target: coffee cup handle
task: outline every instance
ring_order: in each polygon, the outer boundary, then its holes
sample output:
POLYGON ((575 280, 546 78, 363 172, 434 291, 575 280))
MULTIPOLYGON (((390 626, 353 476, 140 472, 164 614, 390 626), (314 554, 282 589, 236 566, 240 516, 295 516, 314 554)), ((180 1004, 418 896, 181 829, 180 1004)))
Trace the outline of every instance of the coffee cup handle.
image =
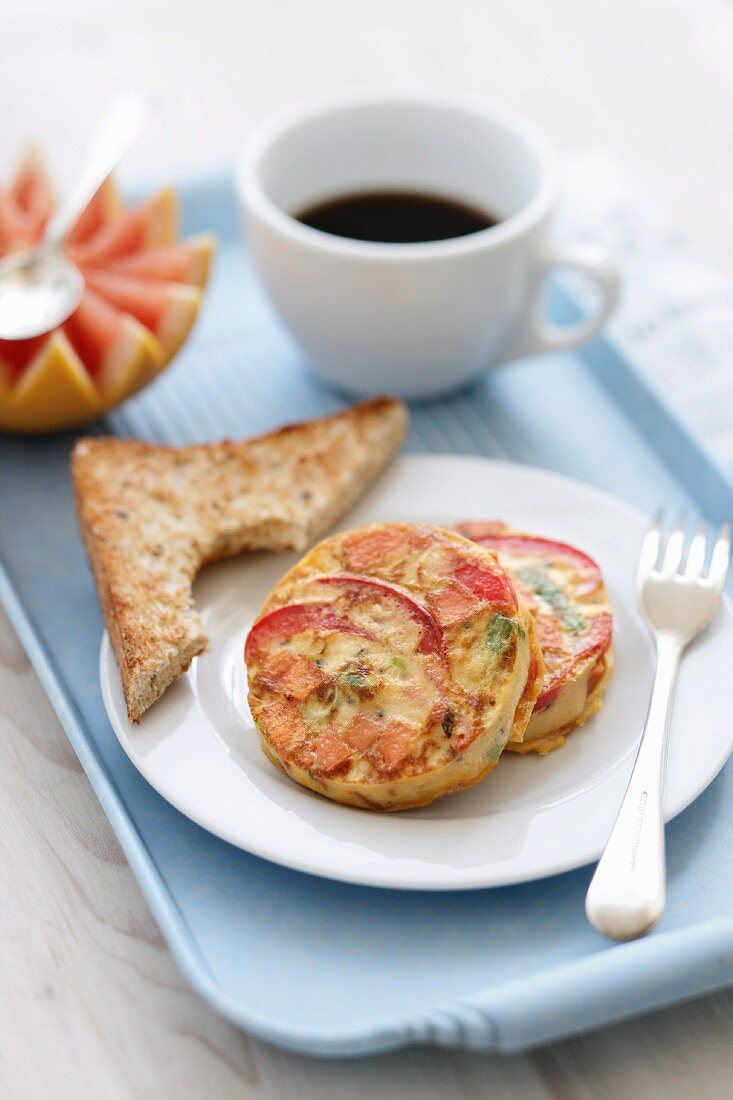
POLYGON ((614 309, 619 297, 620 283, 617 271, 605 252, 595 246, 579 244, 545 251, 535 262, 529 316, 506 353, 506 359, 514 359, 544 352, 575 348, 591 340, 598 332, 614 309), (547 321, 542 314, 544 292, 548 278, 558 268, 570 269, 580 273, 598 288, 601 296, 600 303, 591 315, 569 324, 558 324, 547 321))

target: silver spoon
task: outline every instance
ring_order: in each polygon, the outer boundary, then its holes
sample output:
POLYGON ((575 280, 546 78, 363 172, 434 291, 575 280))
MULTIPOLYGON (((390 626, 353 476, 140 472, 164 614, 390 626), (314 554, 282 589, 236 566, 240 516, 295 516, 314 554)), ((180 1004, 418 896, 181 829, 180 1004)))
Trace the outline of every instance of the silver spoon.
POLYGON ((93 197, 122 157, 147 127, 154 111, 149 101, 136 93, 124 93, 116 98, 95 129, 88 161, 79 182, 50 218, 41 243, 35 248, 14 253, 0 262, 0 340, 24 340, 46 333, 65 321, 79 305, 84 291, 84 279, 78 268, 68 260, 63 251, 65 239, 93 197))

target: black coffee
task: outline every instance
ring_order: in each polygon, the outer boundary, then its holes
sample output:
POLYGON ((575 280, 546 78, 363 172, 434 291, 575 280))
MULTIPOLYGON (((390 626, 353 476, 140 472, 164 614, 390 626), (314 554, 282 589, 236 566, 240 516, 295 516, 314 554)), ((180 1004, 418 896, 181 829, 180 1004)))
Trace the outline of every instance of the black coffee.
POLYGON ((444 240, 469 235, 494 226, 498 219, 486 211, 453 199, 415 192, 401 191, 370 191, 345 195, 310 206, 295 216, 301 223, 333 235, 365 241, 388 243, 415 243, 444 240))

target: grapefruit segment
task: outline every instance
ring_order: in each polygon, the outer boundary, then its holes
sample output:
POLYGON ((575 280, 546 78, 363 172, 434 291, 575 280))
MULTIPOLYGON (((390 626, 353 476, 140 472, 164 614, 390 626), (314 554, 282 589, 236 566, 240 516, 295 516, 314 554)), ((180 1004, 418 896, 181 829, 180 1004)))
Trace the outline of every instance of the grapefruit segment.
POLYGON ((0 340, 0 360, 5 364, 11 384, 17 379, 36 357, 43 347, 46 341, 45 335, 22 341, 12 341, 0 340))
POLYGON ((102 411, 103 403, 99 392, 63 332, 57 330, 46 339, 41 350, 11 389, 8 398, 0 407, 0 427, 17 431, 36 432, 48 430, 49 409, 53 409, 54 428, 70 427, 91 419, 102 411))
POLYGON ((108 352, 101 364, 97 382, 106 406, 110 407, 131 396, 146 386, 164 366, 166 362, 165 354, 159 342, 153 334, 132 317, 125 315, 121 318, 121 331, 115 346, 108 352))
POLYGON ((65 324, 64 329, 74 349, 95 381, 106 405, 114 404, 137 391, 155 376, 165 358, 160 344, 152 333, 131 316, 121 313, 88 288, 76 312, 65 324))
POLYGON ((0 190, 0 253, 4 254, 20 249, 29 247, 34 241, 32 220, 28 214, 22 211, 11 193, 6 190, 0 190))
POLYGON ((134 210, 101 225, 85 240, 70 244, 69 257, 81 267, 106 266, 110 260, 143 249, 174 244, 176 237, 178 214, 176 197, 170 189, 166 189, 134 210))
POLYGON ((31 221, 34 240, 38 239, 55 205, 55 197, 50 178, 37 148, 32 146, 19 164, 11 185, 11 194, 18 207, 31 221))
POLYGON ((178 352, 188 337, 198 314, 203 294, 198 288, 179 284, 170 284, 170 289, 167 307, 154 331, 163 349, 168 362, 178 352))
POLYGON ((119 337, 121 322, 120 313, 87 287, 77 311, 66 321, 63 327, 68 338, 90 375, 97 377, 105 356, 119 337))
POLYGON ((155 281, 183 283, 203 289, 207 282, 211 260, 216 243, 213 234, 202 234, 189 240, 166 247, 150 248, 110 260, 104 267, 107 271, 142 279, 150 279, 155 281))
POLYGON ((177 283, 166 283, 135 278, 114 272, 94 270, 85 272, 87 285, 122 312, 131 314, 157 337, 168 360, 179 348, 187 336, 198 312, 202 294, 197 288, 177 283))
POLYGON ((117 221, 124 214, 124 207, 111 177, 108 177, 80 217, 68 236, 67 243, 71 255, 74 248, 88 241, 107 224, 117 221))

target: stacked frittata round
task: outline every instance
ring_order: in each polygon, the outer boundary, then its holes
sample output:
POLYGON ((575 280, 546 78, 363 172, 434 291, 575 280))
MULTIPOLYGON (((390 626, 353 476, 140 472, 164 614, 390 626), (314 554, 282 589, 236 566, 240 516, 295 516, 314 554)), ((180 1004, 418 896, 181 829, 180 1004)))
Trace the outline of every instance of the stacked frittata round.
POLYGON ((576 726, 580 726, 601 707, 605 691, 613 671, 612 614, 601 571, 595 561, 582 551, 568 544, 513 530, 499 522, 460 524, 461 532, 492 551, 509 574, 534 621, 545 664, 544 682, 523 738, 506 746, 513 751, 547 753, 563 745, 568 735, 576 726))
POLYGON ((378 810, 399 810, 425 805, 440 796, 471 786, 495 768, 503 750, 546 752, 562 743, 570 729, 599 707, 612 667, 610 646, 611 618, 600 574, 591 559, 561 544, 520 535, 497 524, 467 524, 458 532, 423 525, 385 523, 329 537, 314 548, 276 585, 248 636, 245 648, 251 710, 267 757, 294 780, 338 802, 378 810))

